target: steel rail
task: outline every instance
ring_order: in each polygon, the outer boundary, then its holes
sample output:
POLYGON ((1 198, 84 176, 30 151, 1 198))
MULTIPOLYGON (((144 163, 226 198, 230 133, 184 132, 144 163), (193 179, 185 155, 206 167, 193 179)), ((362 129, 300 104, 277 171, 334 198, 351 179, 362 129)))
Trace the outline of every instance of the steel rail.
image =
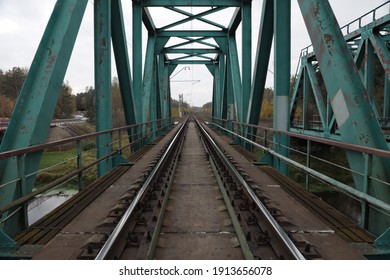
POLYGON ((118 239, 118 238, 126 226, 128 221, 132 215, 135 209, 138 204, 154 178, 157 174, 166 159, 173 149, 176 142, 181 135, 187 123, 188 122, 184 122, 178 132, 175 136, 166 150, 144 183, 136 196, 126 211, 109 237, 106 242, 100 250, 98 254, 94 260, 102 260, 107 259, 108 255, 118 239))
POLYGON ((214 149, 218 152, 221 158, 229 168, 234 174, 234 175, 240 182, 256 205, 260 210, 267 221, 272 228, 277 234, 285 246, 294 258, 298 260, 306 260, 302 254, 285 232, 269 212, 268 210, 260 200, 245 180, 239 173, 233 165, 227 158, 215 142, 203 127, 203 126, 198 123, 199 126, 203 133, 207 138, 212 145, 214 149))

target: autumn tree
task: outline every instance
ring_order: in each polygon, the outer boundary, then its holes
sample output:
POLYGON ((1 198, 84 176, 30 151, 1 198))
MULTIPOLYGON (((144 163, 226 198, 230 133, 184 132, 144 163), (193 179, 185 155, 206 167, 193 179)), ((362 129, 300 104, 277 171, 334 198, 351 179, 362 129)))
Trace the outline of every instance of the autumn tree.
POLYGON ((1 71, 0 74, 0 95, 7 97, 13 101, 14 102, 17 98, 18 97, 28 73, 28 68, 14 67, 12 69, 5 72, 1 71))
POLYGON ((67 82, 62 85, 57 103, 55 110, 54 118, 70 118, 76 111, 76 98, 72 93, 72 89, 69 84, 68 82, 67 82))
POLYGON ((11 115, 14 107, 14 101, 12 100, 8 97, 1 95, 0 96, 0 118, 10 118, 11 115))
POLYGON ((125 120, 124 111, 119 84, 118 78, 114 76, 112 83, 112 115, 113 127, 120 127, 125 125, 126 124, 125 120))
POLYGON ((267 87, 264 91, 263 100, 261 110, 260 117, 265 118, 272 118, 273 116, 274 97, 273 96, 274 92, 272 89, 268 88, 267 87))

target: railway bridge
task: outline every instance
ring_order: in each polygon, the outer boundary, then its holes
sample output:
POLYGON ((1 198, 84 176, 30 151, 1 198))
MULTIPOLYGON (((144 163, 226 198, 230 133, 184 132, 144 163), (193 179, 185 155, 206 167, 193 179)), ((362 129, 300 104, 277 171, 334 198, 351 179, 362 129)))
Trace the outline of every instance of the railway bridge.
POLYGON ((120 0, 93 1, 96 132, 50 143, 46 140, 60 90, 87 5, 89 0, 57 0, 1 143, 0 156, 0 257, 14 259, 388 259, 390 244, 390 160, 389 143, 390 101, 389 44, 390 2, 386 2, 343 27, 338 22, 327 0, 297 0, 312 44, 302 50, 296 74, 291 81, 291 1, 263 0, 260 19, 252 18, 252 1, 248 0, 132 0, 132 11, 123 10, 120 0), (204 65, 213 77, 211 116, 199 113, 173 118, 171 111, 171 78, 179 65, 204 65), (78 193, 46 215, 32 222, 29 213, 34 200, 65 185, 78 193), (274 54, 273 127, 262 126, 260 118, 270 58, 274 54), (126 127, 112 128, 112 49, 120 87, 126 127), (72 145, 74 156, 44 168, 42 162, 52 148, 60 148, 72 145), (132 16, 132 52, 129 53, 124 12, 132 16), (180 16, 163 24, 154 22, 155 13, 180 16), (55 168, 65 170, 65 174, 42 184, 39 178, 51 176, 55 168), (259 21, 255 46, 252 31, 255 21, 259 21), (337 195, 342 207, 329 204, 337 195), (229 16, 228 25, 217 21, 229 16), (143 38, 143 28, 147 30, 147 38, 143 38))

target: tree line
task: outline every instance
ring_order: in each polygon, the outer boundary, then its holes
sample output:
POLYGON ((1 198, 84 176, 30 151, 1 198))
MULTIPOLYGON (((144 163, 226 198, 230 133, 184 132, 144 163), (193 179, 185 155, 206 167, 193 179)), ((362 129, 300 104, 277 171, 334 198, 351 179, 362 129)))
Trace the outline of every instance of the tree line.
MULTIPOLYGON (((0 117, 4 118, 8 118, 11 116, 18 97, 25 81, 28 73, 28 68, 14 67, 7 71, 0 70, 0 117)), ((72 89, 67 81, 61 87, 59 96, 57 104, 55 110, 54 118, 69 118, 73 116, 77 110, 76 101, 76 97, 72 93, 72 89)))
MULTIPOLYGON (((84 91, 73 94, 73 90, 69 82, 64 82, 61 87, 53 118, 59 119, 72 118, 78 112, 83 112, 84 116, 91 122, 94 123, 96 119, 95 96, 95 89, 91 86, 86 87, 84 91)), ((6 71, 0 70, 0 118, 10 118, 19 95, 28 74, 28 68, 14 67, 11 69, 6 71)), ((125 120, 118 78, 114 77, 112 81, 112 113, 113 127, 125 126, 125 120)), ((178 116, 179 101, 175 100, 172 100, 172 116, 178 116)), ((182 112, 188 112, 190 108, 189 104, 185 102, 181 106, 182 112)))

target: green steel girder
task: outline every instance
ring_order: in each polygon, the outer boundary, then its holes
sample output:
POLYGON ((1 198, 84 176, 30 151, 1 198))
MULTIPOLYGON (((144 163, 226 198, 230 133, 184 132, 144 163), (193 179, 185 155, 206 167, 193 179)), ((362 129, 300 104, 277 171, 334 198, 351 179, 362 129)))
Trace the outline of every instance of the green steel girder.
POLYGON ((381 116, 380 111, 374 96, 374 54, 374 50, 372 45, 370 41, 366 39, 365 42, 365 53, 364 74, 363 81, 372 107, 374 111, 376 119, 377 118, 381 116))
POLYGON ((169 38, 167 37, 159 37, 161 38, 156 38, 155 50, 155 54, 156 56, 162 54, 165 58, 166 56, 164 55, 168 53, 163 51, 166 50, 165 46, 169 40, 169 38))
POLYGON ((387 119, 390 118, 390 74, 386 74, 384 80, 385 78, 384 85, 384 96, 383 113, 383 118, 387 119))
MULTIPOLYGON (((95 0, 94 5, 94 39, 95 53, 95 88, 96 112, 96 132, 112 129, 112 103, 111 70, 111 0, 95 0)), ((111 152, 112 148, 111 149, 112 138, 110 134, 103 134, 96 137, 97 153, 97 159, 105 156, 111 152)), ((113 165, 111 156, 98 164, 98 176, 102 176, 112 169, 113 165)))
MULTIPOLYGON (((354 62, 359 70, 359 73, 366 89, 368 97, 374 112, 378 120, 384 127, 389 126, 389 121, 388 123, 390 104, 389 75, 390 61, 390 53, 387 47, 390 38, 386 34, 390 20, 390 14, 378 18, 376 10, 383 8, 383 4, 363 17, 368 18, 370 13, 374 21, 358 28, 358 29, 351 32, 350 28, 357 26, 354 24, 349 24, 344 27, 344 31, 349 28, 348 34, 343 36, 353 57, 354 62), (383 102, 379 102, 374 95, 373 86, 376 70, 373 61, 375 56, 378 58, 385 73, 383 92, 383 102)), ((322 127, 328 138, 331 137, 331 133, 338 133, 335 130, 335 118, 330 105, 329 97, 325 91, 327 97, 326 112, 326 121, 327 127, 322 127)), ((315 54, 313 51, 312 53, 302 56, 301 61, 301 68, 306 67, 306 63, 310 61, 316 61, 315 54)), ((291 104, 294 105, 296 97, 294 92, 291 104)), ((309 132, 304 130, 300 132, 307 134, 309 132)), ((352 22, 355 23, 359 21, 359 18, 352 22)), ((294 110, 294 107, 290 107, 290 110, 294 110)), ((390 148, 390 143, 387 144, 390 148)), ((322 110, 318 108, 320 112, 322 110)))
POLYGON ((242 11, 242 19, 241 23, 242 29, 242 55, 241 60, 242 82, 242 90, 241 121, 246 123, 248 112, 249 112, 248 107, 250 100, 252 81, 252 74, 251 70, 252 66, 252 19, 251 1, 243 1, 241 9, 242 11))
POLYGON ((142 109, 142 47, 142 27, 143 9, 140 1, 133 1, 132 18, 133 36, 132 40, 133 52, 133 81, 134 99, 135 107, 139 108, 136 112, 136 123, 142 123, 143 116, 142 109))
MULTIPOLYGON (((214 26, 218 28, 224 29, 225 28, 224 26, 214 22, 213 21, 202 18, 198 18, 199 21, 206 23, 212 26, 214 26)), ((174 11, 183 15, 189 16, 193 16, 194 15, 190 13, 180 9, 173 7, 165 7, 168 9, 172 11, 174 11)), ((226 6, 224 9, 227 8, 226 6)))
MULTIPOLYGON (((380 149, 389 150, 377 119, 370 104, 368 95, 352 57, 328 1, 312 0, 298 0, 319 64, 336 119, 339 127, 342 141, 348 143, 380 149)), ((386 230, 390 222, 388 217, 371 208, 369 212, 368 229, 375 234, 379 235, 386 230)), ((374 156, 372 160, 372 174, 376 174, 379 180, 388 181, 390 176, 390 163, 388 159, 382 159, 374 156)), ((367 193, 388 203, 390 202, 390 189, 385 185, 374 180, 368 189, 367 193)), ((362 154, 357 152, 347 152, 348 160, 351 168, 356 172, 363 174, 365 161, 362 154)), ((355 174, 354 178, 357 189, 365 191, 362 177, 355 174)))
POLYGON ((214 38, 214 39, 218 45, 223 54, 227 55, 228 53, 229 47, 228 42, 228 38, 226 37, 218 37, 214 38))
POLYGON ((211 38, 213 37, 203 37, 195 39, 191 39, 190 37, 183 37, 185 36, 179 38, 183 39, 188 41, 186 42, 180 43, 166 48, 168 51, 168 49, 172 49, 184 46, 189 45, 193 43, 197 43, 214 48, 218 48, 218 46, 216 45, 205 42, 202 41, 206 40, 211 38))
POLYGON ((224 99, 226 79, 226 62, 225 55, 221 52, 218 57, 219 64, 218 62, 219 67, 220 83, 220 89, 219 100, 217 100, 219 105, 218 106, 218 118, 223 118, 223 115, 224 109, 226 106, 226 104, 224 104, 224 99))
POLYGON ((221 73, 220 64, 218 63, 213 64, 215 65, 206 65, 210 72, 213 76, 214 77, 213 81, 213 85, 212 106, 212 116, 215 117, 219 118, 220 116, 220 110, 221 90, 221 73))
MULTIPOLYGON (((151 128, 152 131, 156 131, 157 126, 155 120, 156 122, 157 118, 160 109, 159 96, 157 93, 158 89, 158 80, 157 76, 158 72, 157 62, 157 58, 155 55, 153 62, 153 70, 151 84, 149 102, 149 117, 148 121, 152 121, 151 128)), ((150 137, 154 138, 156 135, 154 134, 150 137)))
MULTIPOLYGON (((237 119, 237 111, 235 103, 235 91, 238 91, 238 89, 234 89, 234 85, 233 81, 234 77, 234 73, 232 72, 231 59, 231 55, 227 56, 226 71, 226 82, 227 86, 225 87, 224 98, 226 98, 226 119, 232 121, 236 119, 237 119)), ((228 129, 232 129, 232 124, 231 121, 228 125, 228 129)))
MULTIPOLYGON (((131 69, 130 69, 126 36, 125 31, 123 14, 122 10, 121 1, 112 1, 112 15, 111 19, 112 37, 112 42, 115 59, 122 99, 126 124, 131 125, 136 124, 136 113, 138 109, 134 103, 134 93, 132 85, 131 69)), ((130 130, 127 134, 131 134, 130 130)))
POLYGON ((155 34, 156 30, 156 28, 153 21, 152 17, 148 9, 147 8, 143 8, 142 11, 142 20, 149 34, 155 34))
POLYGON ((234 14, 230 23, 229 24, 228 31, 230 35, 234 35, 236 32, 238 27, 241 22, 242 16, 242 12, 240 8, 236 8, 234 14))
POLYGON ((213 49, 202 49, 196 48, 190 49, 184 48, 174 49, 166 48, 161 51, 161 53, 168 54, 181 54, 179 53, 186 54, 196 55, 209 54, 217 54, 221 51, 217 48, 213 49))
POLYGON ((194 1, 184 0, 143 0, 139 2, 141 2, 143 6, 148 7, 162 7, 183 6, 205 7, 211 6, 218 7, 216 6, 229 7, 240 7, 242 2, 247 0, 226 0, 222 1, 218 0, 198 0, 194 1))
POLYGON ((155 50, 156 37, 152 35, 148 35, 148 40, 145 60, 144 69, 144 73, 142 82, 142 101, 141 105, 142 111, 142 122, 147 122, 151 119, 151 114, 154 114, 155 107, 151 108, 150 106, 151 98, 154 92, 153 84, 154 85, 153 79, 154 79, 156 65, 155 50))
POLYGON ((238 122, 243 122, 242 116, 242 92, 241 75, 240 71, 238 54, 235 36, 229 36, 228 40, 229 48, 229 73, 231 81, 232 87, 232 92, 234 100, 234 114, 238 122))
POLYGON ((167 91, 167 85, 169 77, 168 76, 168 64, 166 63, 165 56, 163 55, 159 55, 158 58, 158 75, 157 73, 158 81, 158 90, 160 106, 160 115, 156 118, 161 119, 165 119, 168 117, 166 113, 168 108, 167 91))
MULTIPOLYGON (((52 118, 54 114, 56 103, 74 45, 88 0, 58 0, 55 6, 30 68, 29 73, 21 91, 8 128, 5 134, 0 148, 0 152, 18 149, 45 143, 52 118)), ((19 177, 18 165, 16 156, 0 162, 0 184, 12 181, 19 177)), ((24 213, 19 212, 0 226, 6 234, 12 235, 20 231, 25 225, 24 213)), ((15 182, 0 189, 0 205, 4 205, 18 198, 22 195, 15 182)), ((38 170, 41 153, 32 153, 25 156, 23 174, 33 174, 38 170)), ((36 176, 29 176, 24 182, 23 190, 28 193, 32 191, 36 176)), ((3 213, 3 219, 8 213, 3 213)))
POLYGON ((158 28, 158 31, 164 30, 175 27, 182 24, 189 22, 193 20, 200 20, 211 25, 224 29, 224 26, 223 26, 211 21, 203 19, 203 17, 223 10, 227 8, 228 7, 219 7, 213 8, 204 12, 194 15, 190 13, 188 13, 182 10, 173 7, 168 9, 183 14, 187 16, 187 18, 173 23, 160 28, 158 28))
POLYGON ((274 17, 274 0, 263 0, 262 14, 260 20, 260 25, 254 71, 249 103, 249 109, 247 121, 250 124, 258 125, 261 111, 261 106, 263 99, 263 93, 264 93, 269 61, 272 45, 274 17))
MULTIPOLYGON (((291 60, 291 1, 275 0, 274 5, 274 31, 275 63, 274 94, 274 128, 284 131, 288 131, 290 119, 289 112, 290 78, 291 60)), ((278 143, 275 148, 278 153, 289 158, 289 137, 286 135, 274 134, 274 142, 278 143)), ((284 175, 288 175, 288 163, 282 162, 275 158, 274 167, 284 175)))
POLYGON ((226 31, 222 31, 202 30, 177 30, 175 31, 160 31, 156 32, 157 36, 162 37, 186 37, 190 36, 193 37, 224 37, 228 36, 226 31))
POLYGON ((172 60, 171 59, 170 64, 175 65, 187 65, 185 64, 194 65, 212 65, 215 63, 211 60, 178 60, 172 60))
POLYGON ((221 98, 221 114, 220 118, 223 119, 228 119, 228 89, 228 79, 229 79, 228 75, 229 70, 228 63, 228 59, 226 56, 223 60, 223 72, 221 73, 223 76, 222 82, 223 82, 221 98))

